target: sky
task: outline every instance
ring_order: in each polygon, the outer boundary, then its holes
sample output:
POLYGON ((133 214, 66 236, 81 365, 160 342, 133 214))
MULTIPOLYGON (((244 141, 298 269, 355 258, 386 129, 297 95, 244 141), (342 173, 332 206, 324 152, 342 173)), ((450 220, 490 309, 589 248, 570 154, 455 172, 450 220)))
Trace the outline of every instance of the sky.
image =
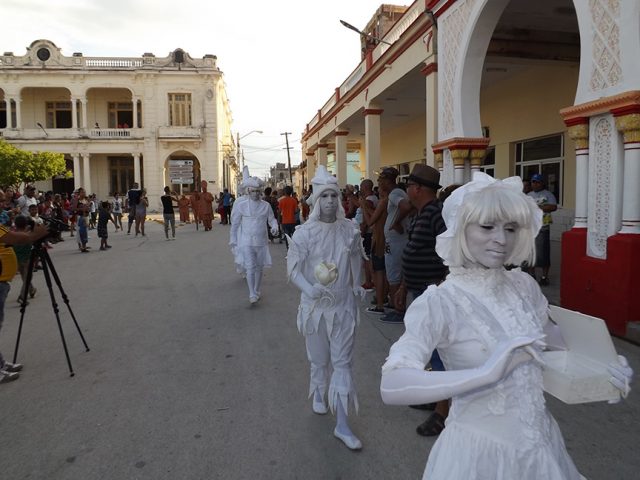
MULTIPOLYGON (((290 132, 291 162, 294 167, 302 160, 300 137, 306 125, 360 62, 360 40, 358 34, 342 26, 338 20, 344 20, 360 29, 364 28, 382 0, 272 0, 179 0, 0 0, 0 51, 24 56, 28 46, 37 39, 49 39, 67 56, 80 51, 85 56, 119 56, 138 57, 147 51, 163 58, 177 48, 182 48, 195 59, 209 53, 217 56, 217 65, 223 72, 233 117, 233 131, 242 136, 254 130, 264 131, 248 135, 240 141, 251 174, 264 177, 276 162, 287 162, 283 132, 290 132)), ((408 1, 395 3, 410 5, 408 1)))

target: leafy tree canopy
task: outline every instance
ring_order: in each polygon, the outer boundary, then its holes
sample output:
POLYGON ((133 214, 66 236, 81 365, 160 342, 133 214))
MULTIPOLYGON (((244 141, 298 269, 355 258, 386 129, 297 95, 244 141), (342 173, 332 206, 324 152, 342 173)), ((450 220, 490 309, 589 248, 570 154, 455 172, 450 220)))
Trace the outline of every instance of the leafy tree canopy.
POLYGON ((0 185, 7 186, 12 186, 17 189, 21 183, 31 183, 36 181, 45 180, 57 175, 66 174, 66 163, 63 154, 50 152, 31 152, 20 149, 0 139, 0 185))

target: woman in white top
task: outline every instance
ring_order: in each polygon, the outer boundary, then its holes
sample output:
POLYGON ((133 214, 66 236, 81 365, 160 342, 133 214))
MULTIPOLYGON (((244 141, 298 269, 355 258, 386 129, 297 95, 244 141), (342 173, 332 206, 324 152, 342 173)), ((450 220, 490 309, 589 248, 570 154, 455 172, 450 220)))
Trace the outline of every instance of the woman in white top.
MULTIPOLYGON (((436 250, 450 268, 450 273, 443 284, 431 287, 412 303, 405 316, 406 332, 392 347, 383 369, 381 392, 384 403, 400 405, 429 403, 452 397, 452 407, 443 432, 431 451, 423 478, 431 480, 516 479, 582 479, 567 452, 558 426, 545 407, 539 351, 542 338, 554 329, 548 318, 548 303, 533 278, 519 269, 507 271, 503 265, 518 265, 534 258, 534 237, 541 226, 541 212, 534 202, 522 193, 522 182, 517 176, 499 182, 482 173, 476 173, 473 181, 456 190, 444 204, 443 215, 448 231, 437 237, 436 250), (425 372, 424 367, 436 347, 446 367, 447 372, 425 372)), ((632 372, 623 356, 611 370, 611 382, 626 396, 632 372)))

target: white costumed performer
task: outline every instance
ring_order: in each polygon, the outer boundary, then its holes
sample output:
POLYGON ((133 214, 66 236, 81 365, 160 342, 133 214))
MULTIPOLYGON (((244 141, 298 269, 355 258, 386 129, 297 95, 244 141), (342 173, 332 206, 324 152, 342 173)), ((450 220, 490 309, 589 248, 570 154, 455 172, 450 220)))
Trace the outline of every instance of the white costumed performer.
POLYGON ((329 174, 324 166, 319 166, 313 179, 313 209, 307 222, 297 227, 292 238, 288 240, 287 270, 290 281, 302 291, 297 317, 298 330, 305 336, 307 353, 310 364, 310 382, 309 397, 313 396, 312 407, 316 414, 325 414, 328 410, 325 398, 328 389, 328 403, 338 420, 333 434, 349 448, 355 450, 362 448, 360 440, 353 434, 347 422, 348 406, 358 409, 356 391, 352 376, 352 361, 356 326, 359 320, 358 297, 364 294, 360 280, 363 252, 360 234, 354 223, 346 219, 340 203, 340 191, 335 178, 329 174))
MULTIPOLYGON (((398 405, 421 404, 452 398, 452 405, 444 430, 432 448, 423 478, 431 480, 471 480, 475 479, 518 480, 558 479, 577 480, 582 478, 566 450, 558 425, 546 409, 543 388, 540 342, 546 335, 558 339, 556 327, 548 320, 548 304, 534 278, 518 269, 507 271, 503 265, 517 265, 533 259, 535 237, 542 224, 542 213, 533 200, 522 193, 522 183, 519 176, 497 181, 483 173, 476 173, 471 182, 455 190, 444 204, 443 215, 447 230, 436 238, 436 250, 450 268, 450 273, 442 284, 429 287, 408 309, 404 319, 406 331, 392 347, 382 371, 381 392, 384 403, 398 405), (446 372, 424 371, 425 365, 436 347, 446 368, 446 372)), ((610 366, 611 382, 626 396, 633 373, 622 356, 618 363, 610 366)))
POLYGON ((231 217, 230 245, 238 271, 245 274, 249 292, 249 300, 252 305, 260 299, 263 268, 272 266, 272 262, 268 245, 267 222, 271 229, 272 233, 278 231, 278 224, 275 218, 270 204, 262 200, 262 181, 255 177, 248 177, 248 168, 247 175, 243 180, 242 184, 246 189, 246 199, 234 202, 231 217))

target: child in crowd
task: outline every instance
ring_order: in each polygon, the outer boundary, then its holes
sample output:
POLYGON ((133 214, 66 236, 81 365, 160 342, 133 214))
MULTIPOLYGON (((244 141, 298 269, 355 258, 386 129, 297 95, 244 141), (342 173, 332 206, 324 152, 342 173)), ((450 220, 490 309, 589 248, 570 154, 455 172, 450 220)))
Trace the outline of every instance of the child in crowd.
POLYGON ((100 250, 105 250, 112 247, 107 243, 108 235, 108 222, 111 221, 115 225, 117 230, 118 226, 114 220, 111 214, 111 204, 107 201, 102 201, 98 209, 97 233, 100 240, 100 250))

